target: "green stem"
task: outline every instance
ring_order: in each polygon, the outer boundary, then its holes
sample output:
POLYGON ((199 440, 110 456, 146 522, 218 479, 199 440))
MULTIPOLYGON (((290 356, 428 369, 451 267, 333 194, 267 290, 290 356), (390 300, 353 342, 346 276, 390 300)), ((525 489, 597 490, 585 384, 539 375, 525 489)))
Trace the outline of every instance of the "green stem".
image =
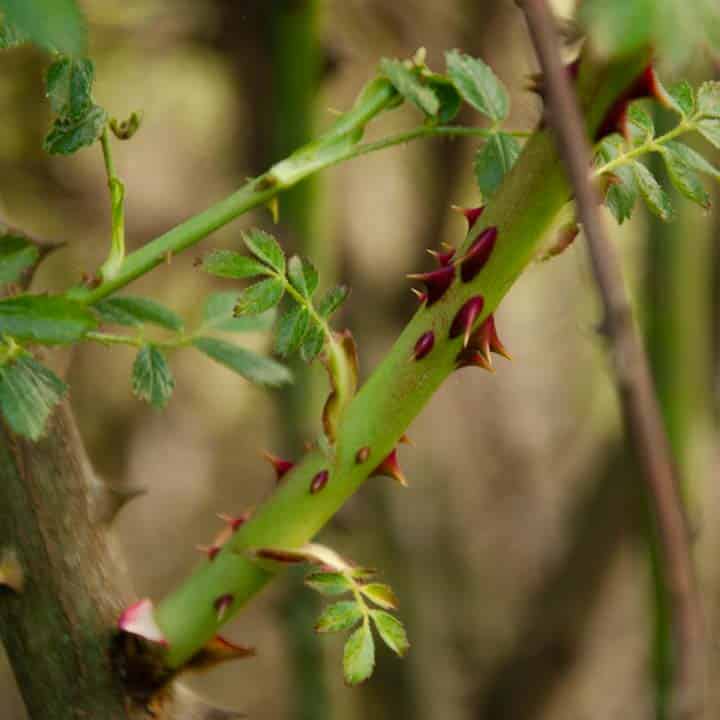
MULTIPOLYGON (((497 226, 499 237, 490 260, 472 282, 462 283, 457 279, 443 297, 431 307, 422 307, 413 317, 392 348, 342 414, 332 460, 319 450, 308 452, 287 476, 284 482, 250 520, 238 530, 212 562, 205 563, 157 607, 156 619, 169 643, 166 662, 171 668, 180 666, 217 632, 219 626, 213 604, 220 595, 231 594, 234 601, 226 617, 231 617, 272 578, 274 573, 258 565, 248 553, 253 547, 298 547, 308 542, 359 487, 395 446, 399 438, 446 378, 454 371, 463 338, 448 339, 449 329, 458 310, 469 298, 482 293, 485 303, 480 322, 493 312, 525 267, 531 262, 546 232, 567 201, 570 191, 550 133, 542 130, 530 139, 517 163, 486 210, 481 223, 477 223, 464 242, 465 249, 484 226, 497 226), (436 340, 432 352, 420 361, 412 360, 414 347, 419 337, 432 329, 436 340), (309 490, 313 476, 325 468, 331 476, 323 490, 312 495, 309 490), (369 447, 368 460, 358 464, 357 451, 369 447)), ((579 95, 587 113, 589 130, 593 132, 616 97, 646 64, 645 57, 602 68, 585 66, 579 76, 579 95)))
POLYGON ((83 340, 95 342, 106 346, 117 345, 123 345, 135 347, 141 347, 147 344, 151 344, 159 348, 170 350, 188 346, 192 343, 195 335, 189 335, 181 334, 171 340, 148 340, 140 335, 132 336, 92 331, 85 334, 83 340))
POLYGON ((124 189, 124 183, 117 177, 111 148, 108 129, 106 124, 100 139, 107 176, 111 202, 111 245, 108 257, 100 269, 100 276, 103 280, 108 280, 114 277, 122 266, 125 255, 124 189))
POLYGON ((593 176, 598 177, 605 173, 611 172, 641 156, 653 152, 660 152, 664 144, 686 133, 693 132, 696 128, 695 123, 691 120, 687 120, 682 122, 670 131, 656 138, 647 141, 601 166, 594 171, 593 176))
POLYGON ((394 135, 376 142, 357 144, 354 133, 362 132, 368 121, 397 101, 395 92, 386 80, 377 79, 370 84, 354 109, 341 118, 330 132, 320 140, 301 149, 260 176, 250 181, 236 192, 128 255, 108 275, 103 268, 102 281, 97 287, 76 286, 67 292, 68 296, 80 302, 92 304, 112 294, 165 261, 168 257, 178 253, 197 243, 219 228, 252 209, 267 203, 280 192, 288 189, 315 172, 370 153, 425 137, 475 136, 486 137, 488 129, 446 126, 421 127, 394 135), (345 135, 338 135, 338 124, 347 130, 345 135))

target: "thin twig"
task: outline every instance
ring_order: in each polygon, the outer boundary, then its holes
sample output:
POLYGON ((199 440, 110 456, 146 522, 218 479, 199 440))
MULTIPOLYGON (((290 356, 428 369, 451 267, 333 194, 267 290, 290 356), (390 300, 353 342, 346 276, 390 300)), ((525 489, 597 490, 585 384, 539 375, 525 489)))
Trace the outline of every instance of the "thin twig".
POLYGON ((598 210, 599 200, 589 180, 590 147, 578 105, 561 61, 553 21, 544 0, 521 0, 541 68, 546 80, 548 120, 555 132, 558 149, 569 174, 588 245, 594 274, 603 303, 605 315, 603 327, 611 343, 625 424, 640 463, 653 506, 662 549, 665 579, 672 602, 674 627, 674 692, 673 715, 679 718, 700 718, 703 712, 704 677, 704 649, 701 606, 692 564, 688 528, 675 476, 674 466, 643 346, 635 328, 616 250, 608 238, 598 210))

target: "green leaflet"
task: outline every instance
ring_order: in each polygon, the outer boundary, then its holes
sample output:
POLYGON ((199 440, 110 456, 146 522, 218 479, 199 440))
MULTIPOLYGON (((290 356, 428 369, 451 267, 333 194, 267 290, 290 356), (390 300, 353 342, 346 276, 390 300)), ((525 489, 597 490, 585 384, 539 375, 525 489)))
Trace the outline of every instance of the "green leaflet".
POLYGON ((5 32, 5 36, 29 40, 51 52, 57 52, 71 56, 78 56, 83 53, 87 43, 85 22, 75 0, 0 0, 0 11, 2 11, 4 25, 12 29, 5 32))
POLYGON ((214 330, 228 332, 255 332, 268 330, 273 326, 276 316, 276 310, 270 310, 257 316, 235 317, 234 310, 240 295, 239 291, 216 292, 208 296, 203 307, 203 318, 200 331, 214 330))
POLYGON ((158 409, 164 408, 171 397, 175 384, 174 379, 164 354, 153 345, 145 345, 139 350, 132 368, 132 388, 135 395, 158 409))
POLYGON ((382 610, 371 610, 370 614, 375 624, 377 630, 384 643, 399 656, 402 657, 406 654, 410 647, 405 629, 402 623, 394 616, 382 610))
POLYGON ((445 56, 449 76, 455 86, 465 100, 483 114, 496 122, 502 121, 507 117, 510 106, 509 97, 506 89, 488 65, 480 60, 461 53, 456 50, 450 50, 445 56))
POLYGON ((519 142, 511 135, 501 132, 496 132, 491 135, 477 153, 474 162, 475 177, 480 191, 487 197, 492 196, 500 186, 505 176, 513 166, 519 156, 521 148, 519 142))
POLYGON ((220 339, 207 337, 200 337, 193 340, 193 346, 211 358, 250 381, 257 384, 273 387, 285 384, 292 380, 292 375, 286 367, 269 358, 264 357, 220 339))
POLYGON ((31 242, 21 235, 9 233, 0 235, 0 285, 19 281, 23 273, 34 265, 40 257, 39 249, 31 242))
POLYGON ((270 274, 267 266, 257 260, 230 250, 214 250, 204 257, 202 263, 202 269, 211 274, 221 278, 238 279, 244 279, 257 276, 270 274))
POLYGON ((182 331, 184 326, 183 320, 170 309, 151 299, 142 297, 128 295, 108 298, 97 303, 94 307, 105 321, 126 326, 140 326, 146 323, 150 323, 174 331, 182 331))
POLYGON ((322 633, 337 632, 352 628, 363 618, 363 611, 356 601, 350 600, 348 601, 341 601, 331 604, 323 611, 318 620, 315 627, 316 631, 322 633))
POLYGON ((343 658, 343 669, 345 680, 348 685, 357 685, 368 679, 373 672, 375 661, 375 650, 373 637, 368 623, 364 622, 360 627, 351 634, 345 644, 343 658))
POLYGON ((0 333, 22 340, 50 345, 71 343, 80 340, 87 332, 96 329, 97 322, 92 312, 84 305, 62 297, 26 295, 0 300, 0 333))
POLYGON ((649 170, 642 163, 634 162, 631 164, 640 194, 651 212, 664 221, 668 221, 673 216, 673 210, 667 195, 649 170))
POLYGON ((3 416, 13 431, 34 441, 40 438, 44 434, 48 418, 53 410, 67 393, 67 386, 54 373, 37 361, 28 353, 22 352, 0 366, 0 408, 3 416))
POLYGON ((290 258, 287 269, 288 279, 296 290, 304 297, 310 299, 317 288, 318 282, 318 273, 314 266, 307 260, 296 255, 290 258))
POLYGON ((440 108, 440 103, 433 89, 423 84, 418 69, 409 69, 402 61, 384 58, 380 61, 380 70, 388 78, 399 94, 415 105, 427 115, 432 117, 436 115, 440 108))
POLYGON ((242 235, 243 241, 252 254, 260 261, 280 274, 285 274, 285 256, 281 247, 273 236, 261 230, 255 228, 242 235))

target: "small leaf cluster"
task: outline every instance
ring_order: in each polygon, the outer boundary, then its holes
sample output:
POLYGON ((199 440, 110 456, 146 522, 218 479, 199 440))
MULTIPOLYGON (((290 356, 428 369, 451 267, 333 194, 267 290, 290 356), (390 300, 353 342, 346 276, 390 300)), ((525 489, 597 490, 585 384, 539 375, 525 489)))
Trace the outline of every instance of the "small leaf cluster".
POLYGON ((132 388, 135 395, 158 408, 165 407, 176 385, 166 355, 167 351, 182 347, 191 347, 255 384, 275 386, 289 382, 292 378, 287 368, 271 358, 262 356, 226 339, 227 335, 266 330, 272 326, 275 316, 273 311, 250 317, 235 317, 234 310, 239 300, 240 292, 223 292, 210 295, 205 302, 201 322, 193 332, 186 332, 183 320, 172 310, 149 298, 133 296, 113 296, 100 301, 91 308, 69 297, 19 292, 47 250, 19 231, 4 228, 0 230, 0 288, 6 296, 0 299, 0 410, 14 432, 34 440, 41 436, 52 408, 64 397, 67 389, 63 382, 30 355, 23 345, 66 345, 90 339, 106 343, 131 345, 139 349, 132 369, 132 388), (109 335, 97 331, 100 323, 136 329, 136 335, 109 335), (169 339, 151 340, 145 334, 148 325, 173 333, 169 339))
POLYGON ((184 347, 191 347, 255 384, 273 387, 289 382, 292 378, 287 368, 270 358, 264 357, 222 337, 217 337, 214 332, 237 333, 265 330, 273 323, 272 312, 250 319, 233 318, 233 309, 237 301, 237 293, 217 293, 209 296, 204 305, 201 323, 194 331, 187 333, 182 318, 168 308, 148 298, 132 296, 111 297, 98 303, 95 308, 106 323, 137 328, 139 335, 134 338, 128 338, 128 342, 139 347, 132 369, 132 387, 134 395, 159 409, 165 407, 175 387, 175 381, 167 360, 166 351, 184 347), (142 329, 148 324, 173 332, 175 336, 168 340, 158 341, 147 340, 142 329))
POLYGON ((373 581, 374 572, 362 568, 325 569, 311 573, 306 579, 306 585, 327 597, 338 598, 344 595, 352 595, 352 599, 336 600, 325 608, 317 621, 315 629, 320 633, 329 633, 353 630, 344 644, 343 669, 345 680, 349 685, 357 685, 368 679, 373 672, 375 661, 375 643, 372 630, 372 626, 388 648, 401 657, 407 653, 409 645, 405 629, 401 621, 391 612, 397 609, 397 597, 388 585, 373 581))
POLYGON ((422 56, 413 62, 383 59, 379 69, 392 83, 400 95, 416 106, 424 113, 431 124, 447 123, 453 120, 459 111, 463 101, 490 120, 492 124, 486 141, 477 153, 474 162, 475 176, 480 190, 486 197, 493 195, 519 156, 521 147, 515 136, 499 128, 509 114, 510 104, 508 91, 489 66, 481 60, 455 50, 445 53, 447 75, 434 74, 425 66, 422 56))
POLYGON ((653 214, 665 221, 672 219, 673 210, 668 194, 654 175, 638 158, 650 153, 658 153, 662 159, 670 181, 680 194, 704 208, 710 207, 710 198, 700 179, 702 173, 720 181, 720 171, 694 149, 675 138, 694 132, 699 134, 716 147, 720 148, 720 82, 713 81, 704 83, 697 92, 684 80, 666 91, 669 106, 679 119, 676 128, 657 138, 653 121, 640 102, 632 103, 628 108, 625 120, 625 136, 615 133, 604 138, 596 149, 595 165, 606 186, 605 204, 620 224, 630 218, 639 195, 653 214))
POLYGON ((214 250, 201 260, 202 269, 217 277, 238 280, 261 278, 240 293, 234 306, 233 314, 236 319, 256 317, 279 306, 285 296, 286 301, 276 324, 275 350, 282 357, 286 358, 298 351, 305 362, 311 362, 321 351, 331 335, 327 322, 347 298, 348 290, 342 285, 331 289, 315 304, 313 297, 317 289, 319 280, 317 271, 308 260, 295 255, 287 259, 282 248, 273 236, 259 229, 253 229, 242 235, 243 242, 251 255, 244 255, 232 250, 214 250))
POLYGON ((69 155, 86 146, 92 145, 101 135, 107 122, 107 112, 94 102, 92 95, 92 87, 94 76, 94 66, 91 60, 83 58, 60 57, 48 68, 46 76, 46 93, 56 118, 44 142, 44 148, 51 154, 69 155))

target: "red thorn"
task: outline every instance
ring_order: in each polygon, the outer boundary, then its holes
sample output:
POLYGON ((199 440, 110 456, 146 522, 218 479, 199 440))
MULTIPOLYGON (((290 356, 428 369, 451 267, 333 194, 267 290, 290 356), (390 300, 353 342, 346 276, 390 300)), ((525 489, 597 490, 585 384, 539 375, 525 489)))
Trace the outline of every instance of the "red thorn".
POLYGON ((489 360, 489 357, 481 352, 468 347, 463 349, 459 354, 457 358, 457 369, 474 366, 493 373, 496 371, 489 360))
POLYGON ((274 467, 278 484, 288 472, 294 467, 295 463, 285 460, 273 455, 267 451, 263 451, 262 456, 274 467))
POLYGON ((500 340, 497 334, 494 318, 492 313, 471 336, 467 347, 459 354, 457 359, 458 367, 477 366, 494 373, 490 352, 501 355, 507 359, 512 358, 500 340))
POLYGON ((465 255, 460 261, 461 271, 461 277, 463 282, 468 282, 474 279, 487 262, 494 248, 498 232, 494 225, 483 230, 474 241, 465 255))
POLYGON ((206 555, 211 562, 214 560, 220 551, 222 546, 218 544, 213 544, 211 545, 197 545, 196 550, 206 555))
POLYGON ((431 330, 422 334, 414 346, 413 357, 416 360, 420 360, 429 354, 433 348, 434 344, 434 332, 431 330))
POLYGON ((467 221, 468 225, 468 230, 472 229, 477 221, 484 212, 485 206, 481 206, 473 208, 464 208, 453 205, 452 209, 463 214, 467 221))
POLYGON ((481 313, 484 306, 484 299, 482 295, 476 295, 468 300, 460 309, 457 313, 451 326, 449 335, 450 339, 453 339, 464 333, 463 347, 467 347, 474 323, 481 313))
POLYGON ((444 251, 439 251, 428 249, 427 252, 434 257, 440 267, 450 265, 455 254, 455 248, 451 247, 444 251))
POLYGON ((427 299, 427 294, 414 288, 411 288, 411 292, 416 295, 416 296, 421 304, 425 302, 427 299))
POLYGON ((414 444, 407 434, 403 433, 399 439, 398 442, 405 445, 414 446, 414 444))
POLYGON ((371 477, 378 476, 388 476, 399 482, 402 486, 407 487, 408 483, 406 478, 400 467, 397 456, 397 448, 394 448, 390 453, 371 474, 371 477))
POLYGON ((500 340, 497 334, 495 322, 493 313, 486 320, 484 324, 487 328, 488 340, 489 349, 496 354, 500 355, 508 360, 512 360, 511 356, 500 340))
POLYGON ((233 516, 225 513, 218 513, 217 517, 224 522, 231 528, 233 532, 246 523, 252 515, 252 509, 244 512, 237 516, 233 516))
POLYGON ((430 272, 417 274, 411 274, 406 277, 419 280, 425 283, 427 290, 427 305, 431 306, 441 298, 450 286, 455 276, 455 267, 452 265, 446 265, 430 272))
POLYGON ((218 623, 222 623, 229 609, 233 602, 234 598, 232 594, 224 594, 217 598, 214 603, 213 606, 216 612, 216 618, 218 623))
POLYGON ((327 470, 322 470, 316 474, 313 478, 311 482, 310 489, 310 494, 315 494, 319 492, 326 486, 329 479, 329 474, 327 470))
POLYGON ((367 461, 369 457, 370 453, 370 449, 367 445, 359 449, 356 454, 355 459, 357 464, 361 464, 367 461))

